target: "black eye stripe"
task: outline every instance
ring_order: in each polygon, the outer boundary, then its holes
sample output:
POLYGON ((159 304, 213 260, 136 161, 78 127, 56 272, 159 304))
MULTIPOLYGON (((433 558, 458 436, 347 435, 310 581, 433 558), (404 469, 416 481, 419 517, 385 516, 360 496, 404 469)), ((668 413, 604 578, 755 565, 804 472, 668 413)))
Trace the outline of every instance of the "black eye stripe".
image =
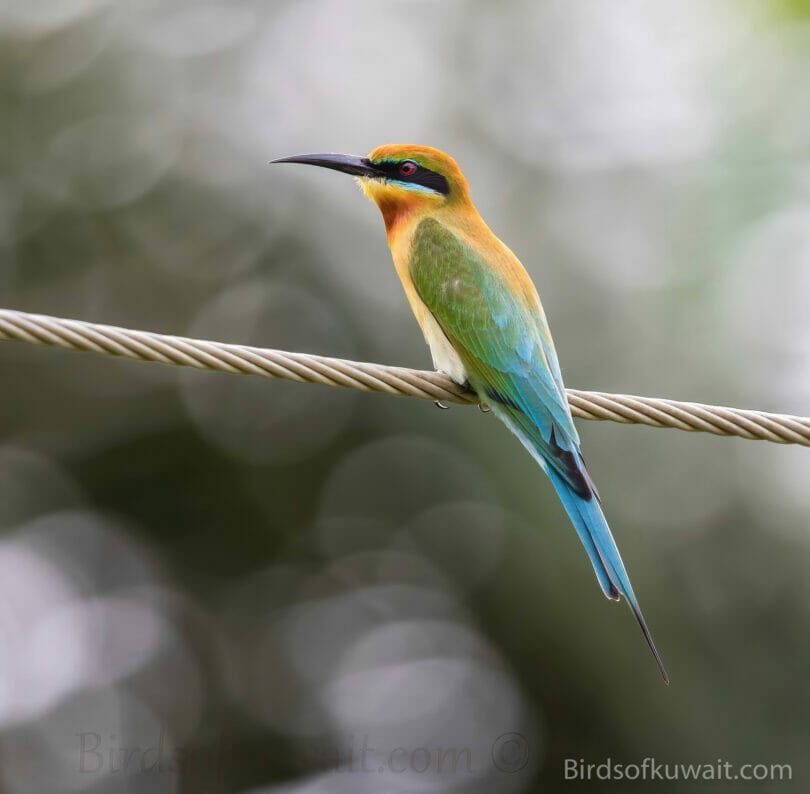
POLYGON ((446 196, 450 193, 449 183, 445 177, 416 163, 416 171, 408 176, 404 176, 398 171, 402 161, 383 161, 374 165, 384 178, 402 182, 418 184, 438 192, 446 196))

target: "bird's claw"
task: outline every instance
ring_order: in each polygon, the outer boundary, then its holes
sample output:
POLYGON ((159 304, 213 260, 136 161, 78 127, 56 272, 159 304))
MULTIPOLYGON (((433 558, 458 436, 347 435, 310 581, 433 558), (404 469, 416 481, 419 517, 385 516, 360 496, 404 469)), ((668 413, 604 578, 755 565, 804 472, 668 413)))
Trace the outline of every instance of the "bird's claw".
POLYGON ((439 409, 446 410, 450 407, 439 400, 435 400, 434 402, 435 406, 439 408, 439 409))

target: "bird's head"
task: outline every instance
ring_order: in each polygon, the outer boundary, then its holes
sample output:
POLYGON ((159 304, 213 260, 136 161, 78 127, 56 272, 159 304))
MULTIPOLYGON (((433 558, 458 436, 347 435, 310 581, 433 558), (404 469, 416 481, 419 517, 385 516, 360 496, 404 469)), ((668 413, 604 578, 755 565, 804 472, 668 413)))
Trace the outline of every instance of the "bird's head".
POLYGON ((355 176, 365 194, 379 206, 387 225, 390 229, 402 215, 421 210, 429 211, 443 206, 469 203, 468 184, 452 157, 432 147, 413 145, 390 144, 376 148, 366 157, 337 154, 320 154, 302 155, 277 159, 275 163, 301 163, 325 167, 355 176))

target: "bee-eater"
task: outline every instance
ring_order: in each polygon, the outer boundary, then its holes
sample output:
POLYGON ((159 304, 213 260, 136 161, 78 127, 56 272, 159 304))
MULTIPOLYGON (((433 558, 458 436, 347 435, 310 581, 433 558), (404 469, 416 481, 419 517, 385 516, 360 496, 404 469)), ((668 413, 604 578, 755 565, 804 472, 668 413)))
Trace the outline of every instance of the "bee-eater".
POLYGON ((669 679, 639 606, 619 552, 601 508, 601 501, 581 454, 578 434, 572 419, 552 338, 535 286, 517 257, 488 227, 471 201, 468 183, 453 159, 435 148, 412 145, 384 145, 364 157, 336 154, 310 154, 277 159, 277 163, 301 163, 328 168, 355 176, 365 194, 377 204, 382 214, 394 265, 432 355, 434 366, 459 384, 471 388, 514 433, 549 477, 587 552, 603 592, 611 600, 627 599, 666 683, 669 679))

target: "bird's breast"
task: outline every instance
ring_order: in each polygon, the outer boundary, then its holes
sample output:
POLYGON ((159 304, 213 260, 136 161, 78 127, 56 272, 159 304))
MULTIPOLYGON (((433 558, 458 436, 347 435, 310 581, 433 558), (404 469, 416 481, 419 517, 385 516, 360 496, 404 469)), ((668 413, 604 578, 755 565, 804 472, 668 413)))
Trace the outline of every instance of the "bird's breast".
POLYGON ((402 284, 410 306, 423 333, 426 342, 430 350, 434 368, 447 375, 457 384, 465 384, 468 380, 466 368, 449 340, 430 311, 421 299, 415 287, 410 273, 409 262, 413 235, 420 219, 399 224, 394 234, 389 233, 388 240, 396 271, 402 284))

